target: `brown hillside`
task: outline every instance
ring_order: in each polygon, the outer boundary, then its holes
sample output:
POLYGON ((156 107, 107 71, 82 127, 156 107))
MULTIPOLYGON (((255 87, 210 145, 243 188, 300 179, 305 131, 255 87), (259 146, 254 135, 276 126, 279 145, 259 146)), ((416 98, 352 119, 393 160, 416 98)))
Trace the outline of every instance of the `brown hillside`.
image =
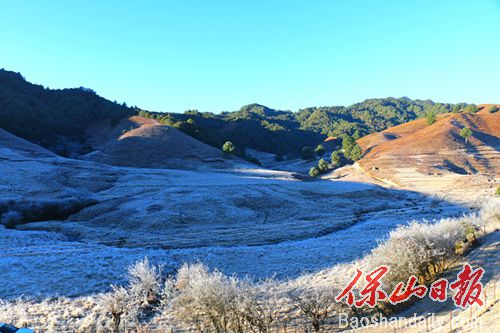
POLYGON ((219 166, 226 163, 222 151, 201 142, 170 126, 162 125, 154 120, 136 116, 123 120, 114 127, 108 122, 100 123, 89 130, 89 137, 88 143, 96 150, 82 158, 98 162, 119 166, 153 168, 171 168, 192 169, 204 164, 219 166))
POLYGON ((361 138, 358 142, 366 154, 359 163, 362 168, 372 176, 397 182, 406 177, 405 173, 418 173, 426 175, 463 174, 480 174, 496 177, 500 168, 500 112, 489 113, 490 105, 482 105, 479 112, 475 114, 448 114, 440 116, 434 124, 428 126, 425 119, 417 120, 404 124, 361 138), (468 126, 473 132, 466 145, 464 139, 459 135, 460 131, 464 126, 468 126))

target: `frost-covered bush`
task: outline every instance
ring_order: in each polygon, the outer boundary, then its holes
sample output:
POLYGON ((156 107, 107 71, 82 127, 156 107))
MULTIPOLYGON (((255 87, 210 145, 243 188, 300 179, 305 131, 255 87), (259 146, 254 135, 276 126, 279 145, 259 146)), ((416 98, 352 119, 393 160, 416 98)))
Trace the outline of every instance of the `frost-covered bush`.
POLYGON ((159 301, 162 280, 161 274, 162 266, 155 266, 150 264, 147 258, 142 260, 137 262, 128 268, 128 275, 130 292, 134 299, 133 301, 138 303, 138 305, 143 307, 155 304, 159 301))
POLYGON ((161 271, 162 267, 151 265, 146 258, 128 267, 128 276, 129 286, 112 286, 112 291, 108 293, 101 295, 101 303, 105 312, 111 315, 114 324, 113 329, 114 332, 119 332, 120 325, 122 318, 126 318, 128 322, 137 322, 140 316, 146 311, 151 311, 154 306, 160 304, 160 299, 162 282, 161 271))
POLYGON ((209 272, 208 268, 201 264, 194 264, 192 265, 184 264, 179 271, 176 284, 179 294, 173 301, 173 307, 177 318, 183 323, 201 332, 207 331, 220 332, 241 332, 242 324, 240 313, 238 309, 240 293, 239 282, 235 277, 228 277, 218 271, 209 272))
POLYGON ((387 286, 392 289, 398 282, 406 281, 410 275, 416 275, 422 281, 429 279, 444 269, 445 261, 453 255, 455 243, 465 238, 467 225, 465 219, 444 219, 437 223, 432 224, 426 221, 422 222, 411 222, 409 225, 401 226, 390 232, 389 237, 387 240, 379 244, 364 261, 372 268, 384 265, 388 266, 390 269, 384 280, 387 286))
POLYGON ((482 203, 481 209, 478 215, 479 222, 487 229, 496 230, 500 229, 500 198, 493 198, 482 203))
POLYGON ((120 325, 122 318, 122 316, 126 315, 133 316, 135 313, 135 307, 131 306, 133 299, 129 291, 125 287, 112 286, 112 292, 101 295, 101 301, 103 306, 106 311, 110 313, 113 319, 113 332, 120 332, 120 325))

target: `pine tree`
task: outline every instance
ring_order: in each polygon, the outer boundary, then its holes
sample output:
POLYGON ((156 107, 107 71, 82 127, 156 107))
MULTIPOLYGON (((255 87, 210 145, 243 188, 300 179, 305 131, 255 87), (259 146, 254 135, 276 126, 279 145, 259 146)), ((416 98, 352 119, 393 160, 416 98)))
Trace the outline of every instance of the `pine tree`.
POLYGON ((462 128, 462 129, 459 134, 459 135, 465 139, 465 144, 467 144, 468 140, 468 139, 472 134, 472 132, 470 128, 466 126, 467 127, 462 128))
POLYGON ((331 155, 331 163, 334 167, 336 166, 340 166, 341 162, 341 157, 338 151, 334 151, 331 155))
POLYGON ((435 123, 436 121, 436 113, 433 111, 431 111, 427 114, 426 119, 427 125, 431 125, 435 123))
POLYGON ((318 170, 322 173, 326 172, 328 170, 328 166, 329 166, 327 162, 323 159, 320 159, 318 162, 318 167, 317 165, 318 170))
POLYGON ((315 152, 317 156, 323 156, 325 152, 325 148, 320 144, 316 147, 315 152))
POLYGON ((319 175, 319 171, 317 167, 311 167, 309 171, 309 175, 314 178, 315 177, 317 177, 319 175))
POLYGON ((225 153, 233 153, 235 151, 235 147, 233 143, 230 141, 226 141, 223 146, 222 149, 225 153))

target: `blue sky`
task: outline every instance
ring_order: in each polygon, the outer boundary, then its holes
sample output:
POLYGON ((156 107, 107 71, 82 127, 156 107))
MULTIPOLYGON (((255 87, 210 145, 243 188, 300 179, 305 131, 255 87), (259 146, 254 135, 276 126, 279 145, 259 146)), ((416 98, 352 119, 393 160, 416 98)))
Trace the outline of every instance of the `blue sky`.
POLYGON ((257 102, 274 108, 296 110, 302 107, 328 105, 348 105, 371 97, 403 96, 447 102, 500 103, 500 0, 381 1, 306 1, 238 0, 114 1, 0 0, 0 68, 21 72, 29 81, 53 88, 86 86, 93 89, 106 98, 156 111, 181 112, 189 108, 215 112, 238 109, 245 104, 257 102))

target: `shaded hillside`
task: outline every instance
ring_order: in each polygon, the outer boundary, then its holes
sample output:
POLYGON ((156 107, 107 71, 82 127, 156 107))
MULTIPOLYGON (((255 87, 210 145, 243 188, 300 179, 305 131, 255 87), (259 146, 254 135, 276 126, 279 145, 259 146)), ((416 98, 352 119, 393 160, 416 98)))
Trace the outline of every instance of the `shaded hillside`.
POLYGON ((91 90, 84 88, 53 90, 27 82, 20 74, 0 69, 0 127, 18 136, 54 150, 65 155, 67 149, 68 141, 80 142, 87 126, 92 123, 104 119, 110 119, 116 121, 133 113, 131 109, 104 99, 91 90))
POLYGON ((325 139, 327 135, 338 136, 345 134, 352 135, 357 131, 362 135, 380 131, 389 127, 423 117, 429 113, 441 114, 461 111, 467 104, 449 104, 435 103, 431 101, 412 100, 407 98, 385 98, 383 99, 371 99, 350 106, 316 107, 303 109, 296 112, 276 110, 257 104, 251 104, 243 107, 238 111, 215 114, 206 112, 188 111, 182 114, 168 113, 154 113, 142 111, 141 115, 156 119, 161 122, 178 128, 188 134, 208 144, 219 147, 226 141, 230 140, 242 149, 249 148, 279 155, 290 154, 297 155, 304 146, 315 146, 325 139))
POLYGON ((31 156, 38 157, 53 157, 55 156, 52 152, 32 143, 28 141, 18 137, 4 130, 0 129, 0 148, 2 159, 13 154, 21 154, 26 153, 31 156))
POLYGON ((489 113, 490 106, 479 106, 480 111, 475 114, 447 114, 440 116, 434 124, 428 125, 423 119, 390 128, 384 131, 361 138, 358 142, 366 154, 359 162, 365 171, 376 177, 398 181, 398 178, 404 178, 415 172, 426 175, 463 174, 479 174, 497 176, 500 169, 500 112, 489 113), (470 128, 472 132, 466 143, 460 132, 465 127, 470 128))
POLYGON ((198 167, 200 162, 217 167, 229 163, 224 157, 222 151, 201 142, 172 127, 159 124, 156 120, 135 116, 128 119, 124 119, 115 125, 108 121, 104 121, 89 128, 87 144, 95 150, 82 158, 102 163, 120 166, 152 168, 162 168, 167 167, 171 168, 192 169, 198 167))

